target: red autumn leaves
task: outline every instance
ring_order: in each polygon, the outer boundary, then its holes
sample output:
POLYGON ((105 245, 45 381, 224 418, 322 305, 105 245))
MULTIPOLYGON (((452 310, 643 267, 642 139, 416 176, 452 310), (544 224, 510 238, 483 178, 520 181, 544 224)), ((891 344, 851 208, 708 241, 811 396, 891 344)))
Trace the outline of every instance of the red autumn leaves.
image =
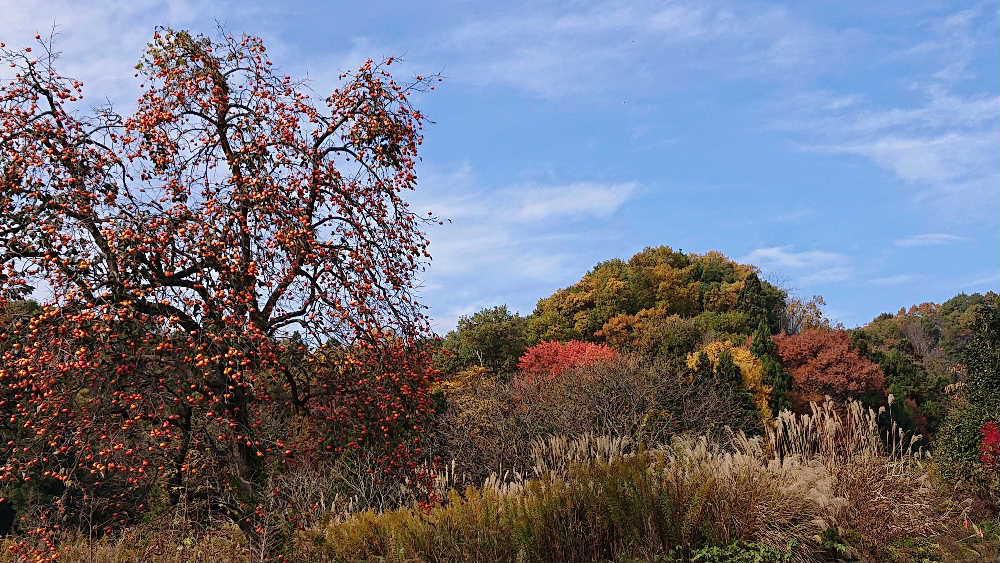
MULTIPOLYGON (((850 332, 843 330, 809 329, 795 335, 780 334, 774 337, 782 363, 793 377, 793 392, 800 401, 819 400, 826 395, 841 399, 862 396, 868 393, 883 393, 885 389, 885 377, 880 367, 852 347, 850 332)), ((518 362, 522 381, 537 381, 555 378, 568 370, 588 364, 616 359, 619 353, 605 345, 575 340, 565 342, 546 341, 529 348, 518 362)))
POLYGON ((878 365, 864 357, 851 346, 851 337, 849 331, 813 328, 794 335, 780 334, 774 336, 782 363, 792 376, 794 382, 793 387, 797 395, 806 400, 819 400, 826 394, 835 398, 857 397, 870 392, 885 392, 885 376, 878 365))
POLYGON ((398 84, 383 63, 366 62, 329 95, 316 99, 300 82, 274 72, 261 39, 250 36, 209 38, 163 29, 154 36, 137 68, 142 90, 132 115, 115 115, 109 108, 82 115, 82 85, 52 68, 54 58, 0 47, 0 58, 16 77, 0 85, 0 308, 33 286, 50 288, 52 296, 34 319, 0 330, 1 413, 13 438, 3 453, 0 480, 54 479, 67 488, 67 504, 100 493, 115 509, 95 517, 98 527, 119 524, 138 503, 133 496, 161 485, 174 504, 190 489, 233 503, 225 508, 242 527, 252 525, 253 504, 268 495, 259 466, 326 449, 337 450, 370 441, 385 446, 387 466, 408 467, 419 428, 432 410, 428 393, 434 373, 420 345, 428 333, 428 323, 412 289, 428 254, 423 219, 410 209, 403 195, 414 188, 423 119, 408 97, 430 86, 428 78, 398 84), (233 495, 228 483, 245 480, 254 494, 233 495))
POLYGON ((618 357, 618 353, 608 346, 575 340, 566 342, 548 341, 540 343, 528 349, 520 359, 518 366, 521 371, 521 378, 526 381, 537 381, 555 378, 570 369, 594 363, 613 360, 618 357))
POLYGON ((983 463, 991 467, 997 467, 1000 463, 1000 425, 994 421, 988 421, 981 427, 980 459, 983 463))

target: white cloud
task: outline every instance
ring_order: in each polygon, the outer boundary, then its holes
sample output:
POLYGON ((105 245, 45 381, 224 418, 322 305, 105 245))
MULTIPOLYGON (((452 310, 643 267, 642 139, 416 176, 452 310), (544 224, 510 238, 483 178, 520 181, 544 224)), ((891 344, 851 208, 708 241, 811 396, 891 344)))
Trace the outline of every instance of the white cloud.
POLYGON ((0 39, 13 48, 33 46, 36 32, 46 37, 55 28, 55 50, 64 54, 57 66, 62 73, 84 81, 86 98, 94 105, 109 99, 117 105, 130 105, 138 90, 133 78, 134 67, 157 25, 187 26, 198 21, 212 21, 212 17, 220 14, 220 7, 210 2, 177 2, 148 0, 107 2, 96 7, 66 0, 55 0, 50 2, 9 2, 4 5, 4 16, 0 20, 0 39))
POLYGON ((968 281, 963 287, 971 288, 990 289, 996 290, 1000 289, 1000 273, 988 275, 968 281))
POLYGON ((602 227, 604 221, 611 220, 641 190, 636 182, 606 182, 528 183, 496 187, 482 186, 471 165, 465 163, 446 169, 425 165, 420 172, 420 187, 414 194, 416 211, 431 210, 446 223, 430 230, 432 262, 424 276, 424 294, 434 296, 433 325, 440 332, 452 328, 458 316, 469 312, 468 303, 527 305, 538 295, 542 295, 574 278, 597 258, 591 255, 595 243, 617 237, 619 233, 602 227))
POLYGON ((939 66, 940 71, 927 73, 924 80, 908 84, 906 94, 916 93, 916 101, 907 105, 881 105, 861 93, 813 92, 791 97, 775 110, 783 116, 775 122, 779 128, 798 131, 806 140, 799 145, 809 151, 860 157, 887 171, 913 189, 913 199, 936 208, 955 218, 967 217, 970 212, 978 216, 995 218, 1000 210, 1000 200, 996 196, 1000 180, 1000 151, 996 148, 1000 134, 1000 97, 994 93, 970 91, 962 81, 971 77, 968 68, 978 49, 995 44, 996 11, 976 8, 930 21, 923 32, 931 38, 920 45, 889 55, 887 63, 909 64, 917 60, 924 65, 939 66))
POLYGON ((786 77, 790 68, 800 75, 816 65, 837 57, 846 49, 846 38, 800 20, 781 7, 683 0, 669 3, 646 1, 626 3, 605 1, 577 4, 572 14, 563 5, 534 2, 500 16, 492 15, 463 23, 447 32, 430 55, 449 54, 449 75, 459 80, 485 85, 503 84, 544 97, 592 96, 624 88, 634 95, 651 86, 662 87, 661 76, 670 75, 676 80, 681 74, 709 72, 729 80, 736 76, 786 77))
POLYGON ((925 40, 901 51, 897 56, 904 60, 933 60, 939 62, 941 68, 933 74, 935 79, 945 81, 956 81, 969 77, 969 67, 975 57, 977 50, 982 50, 986 43, 995 39, 995 27, 996 17, 1000 14, 990 3, 982 2, 977 6, 952 13, 948 15, 927 21, 924 31, 925 40), (988 26, 976 25, 984 19, 994 19, 988 26))
POLYGON ((853 274, 852 261, 848 256, 833 252, 818 250, 793 251, 789 246, 773 246, 759 248, 740 258, 739 262, 746 262, 756 265, 767 273, 791 277, 795 283, 804 286, 818 285, 848 280, 853 274))
POLYGON ((640 191, 636 182, 574 182, 563 184, 527 184, 508 187, 489 188, 480 186, 471 166, 467 162, 448 171, 430 167, 421 173, 420 189, 416 193, 415 209, 431 211, 446 222, 444 226, 433 228, 431 250, 433 257, 430 275, 455 275, 480 271, 489 268, 505 269, 504 275, 516 278, 541 280, 559 277, 567 257, 552 250, 554 246, 570 241, 574 243, 600 231, 590 223, 582 230, 578 220, 608 219, 640 191), (510 271, 509 264, 517 262, 518 267, 510 271))
POLYGON ((609 216, 615 213, 628 201, 638 195, 641 186, 635 181, 613 182, 527 183, 510 186, 486 187, 479 185, 471 165, 467 162, 446 171, 431 166, 421 172, 420 188, 414 196, 416 209, 431 211, 440 218, 452 221, 488 218, 490 222, 535 222, 558 218, 566 220, 609 216))
POLYGON ((908 236, 894 241, 894 246, 905 247, 932 246, 942 245, 969 240, 965 237, 944 233, 926 233, 908 236))
POLYGON ((774 216, 772 220, 778 222, 783 222, 792 223, 801 221, 815 214, 815 210, 808 208, 797 208, 774 216))
POLYGON ((927 94, 926 103, 922 106, 907 108, 891 108, 883 110, 863 110, 853 120, 845 124, 848 129, 862 133, 894 130, 901 128, 912 131, 929 130, 933 131, 944 127, 949 128, 976 127, 984 123, 995 121, 1000 114, 1000 96, 982 95, 959 96, 948 91, 942 85, 931 85, 926 88, 927 94))
MULTIPOLYGON (((246 33, 262 37, 277 67, 297 76, 308 76, 317 93, 324 95, 338 82, 337 77, 340 72, 354 68, 362 59, 360 52, 372 46, 362 38, 355 39, 352 47, 343 51, 305 51, 283 41, 277 30, 277 15, 286 15, 292 8, 283 3, 264 3, 244 2, 236 5, 230 0, 107 0, 100 2, 78 2, 71 0, 23 0, 2 3, 0 22, 0 39, 11 48, 35 46, 34 34, 39 33, 46 39, 54 29, 54 48, 61 56, 55 65, 60 74, 83 81, 85 98, 80 109, 86 109, 111 103, 119 113, 130 113, 139 94, 139 81, 134 76, 136 65, 157 27, 172 27, 216 37, 220 23, 227 32, 237 36, 246 33)), ((378 52, 371 48, 367 56, 377 56, 378 52)), ((8 69, 0 68, 0 80, 8 69)))
POLYGON ((807 268, 840 260, 843 256, 836 253, 814 250, 797 252, 788 250, 788 246, 776 246, 755 249, 743 259, 762 266, 767 265, 793 269, 807 268))
POLYGON ((978 178, 1000 169, 1000 153, 997 149, 997 140, 1000 136, 1000 129, 970 132, 949 132, 935 136, 900 136, 893 134, 837 145, 815 146, 814 150, 833 153, 851 154, 868 158, 878 165, 890 171, 906 182, 918 184, 941 184, 978 178))
POLYGON ((559 217, 606 217, 616 212, 637 190, 638 185, 634 182, 605 184, 584 182, 555 186, 532 187, 510 190, 506 192, 521 202, 514 215, 519 221, 536 221, 559 217))

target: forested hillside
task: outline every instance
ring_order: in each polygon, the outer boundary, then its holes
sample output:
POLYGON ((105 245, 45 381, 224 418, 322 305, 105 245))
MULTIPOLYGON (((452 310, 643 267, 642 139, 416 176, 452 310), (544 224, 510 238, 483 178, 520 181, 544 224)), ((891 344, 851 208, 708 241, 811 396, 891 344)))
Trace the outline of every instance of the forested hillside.
POLYGON ((693 255, 662 246, 599 263, 576 283, 540 300, 526 317, 500 304, 461 319, 448 335, 434 334, 419 290, 429 257, 428 227, 444 221, 410 206, 426 117, 410 99, 435 88, 437 75, 398 81, 389 70, 397 59, 364 62, 324 96, 274 69, 261 38, 157 28, 135 69, 141 92, 130 113, 81 106, 83 83, 58 72, 51 38, 19 50, 0 45, 0 59, 13 73, 0 87, 0 561, 989 561, 1000 556, 1000 295, 979 293, 884 314, 861 327, 844 328, 824 317, 822 296, 795 296, 719 252, 693 255))
POLYGON ((738 264, 717 253, 690 255, 664 247, 648 248, 626 261, 617 259, 599 263, 578 282, 540 300, 532 314, 522 318, 501 305, 460 319, 458 328, 444 338, 438 364, 446 374, 475 367, 486 368, 495 373, 511 372, 527 348, 544 341, 585 341, 608 346, 618 351, 694 365, 702 352, 713 365, 726 353, 737 363, 745 386, 763 410, 777 411, 783 406, 797 405, 799 409, 828 395, 841 400, 855 398, 873 405, 883 404, 891 393, 899 423, 926 436, 932 435, 945 412, 946 388, 960 379, 963 355, 972 336, 976 312, 996 299, 993 295, 959 295, 943 304, 927 303, 880 316, 864 326, 851 330, 833 326, 822 314, 822 296, 804 301, 761 279, 753 265, 738 264))
MULTIPOLYGON (((996 294, 960 295, 942 304, 927 303, 883 314, 855 330, 834 326, 822 313, 822 297, 804 302, 762 279, 752 265, 737 264, 718 253, 691 255, 656 246, 624 260, 603 261, 573 285, 541 299, 532 314, 523 317, 500 305, 468 316, 432 346, 438 369, 434 411, 421 431, 417 470, 402 482, 368 473, 382 463, 377 442, 338 455, 332 465, 316 461, 275 467, 273 478, 300 488, 274 500, 274 524, 292 515, 302 530, 283 549, 314 559, 431 558, 432 550, 445 549, 446 559, 505 558, 521 553, 538 560, 615 557, 625 554, 705 561, 888 558, 903 560, 928 555, 959 559, 995 553, 999 540, 993 511, 998 498, 996 459, 1000 459, 998 377, 1000 300, 996 294), (833 485, 822 502, 847 502, 847 513, 811 504, 796 487, 817 487, 803 472, 817 463, 833 485), (758 488, 771 481, 788 496, 741 506, 705 505, 738 512, 694 512, 693 494, 728 503, 743 495, 776 495, 758 488), (551 535, 482 544, 478 533, 513 534, 517 529, 551 535), (712 488, 696 494, 694 481, 670 483, 675 471, 697 471, 712 488), (802 459, 777 473, 767 460, 791 455, 802 459), (763 520, 717 528, 745 510, 763 520), (568 528, 542 516, 553 509, 552 518, 582 518, 568 528), (629 522, 651 517, 660 519, 652 531, 629 522), (858 479, 879 479, 881 489, 864 489, 858 479), (871 464, 879 474, 861 475, 861 466, 871 464), (836 518, 827 528, 814 526, 825 518, 836 518), (663 513, 656 502, 675 507, 663 513), (492 510, 500 520, 483 520, 492 510)), ((185 528, 151 528, 133 519, 121 540, 98 544, 98 549, 146 555, 185 528)), ((44 480, 11 488, 8 497, 19 514, 31 514, 31 505, 65 496, 67 490, 44 480)), ((44 310, 31 301, 8 302, 0 319, 9 335, 43 317, 44 310)), ((187 557, 205 553, 204 541, 221 542, 236 555, 244 542, 209 529, 202 543, 191 544, 187 557)), ((303 350, 297 362, 307 370, 322 370, 329 349, 303 350)), ((8 335, 0 347, 9 366, 23 347, 8 335)), ((134 514, 148 518, 164 510, 137 506, 134 514)), ((103 531, 107 525, 91 519, 87 525, 103 531)))
MULTIPOLYGON (((869 428, 894 459, 902 449, 919 459, 930 455, 935 474, 944 474, 972 499, 992 505, 997 499, 996 450, 1000 441, 996 424, 998 396, 983 387, 996 383, 1000 297, 994 293, 957 296, 942 304, 926 303, 879 316, 854 330, 834 325, 823 314, 823 297, 802 300, 761 279, 753 265, 736 264, 719 253, 691 255, 656 246, 625 260, 601 262, 578 282, 539 300, 534 312, 523 317, 500 305, 466 317, 443 339, 437 361, 444 374, 448 407, 443 415, 446 450, 458 453, 452 469, 481 478, 517 465, 518 444, 552 435, 622 435, 638 443, 670 444, 684 436, 702 435, 726 444, 733 429, 750 436, 762 435, 772 449, 784 447, 773 432, 804 431, 797 448, 812 440, 845 439, 801 426, 832 417, 836 428, 865 411, 869 428)), ((857 521, 826 532, 843 551, 838 557, 909 559, 924 551, 865 551, 866 532, 857 521)), ((843 474, 852 462, 831 467, 833 479, 856 478, 843 474)), ((932 550, 947 559, 960 556, 937 545, 932 550)), ((898 537, 899 546, 915 539, 898 537)))

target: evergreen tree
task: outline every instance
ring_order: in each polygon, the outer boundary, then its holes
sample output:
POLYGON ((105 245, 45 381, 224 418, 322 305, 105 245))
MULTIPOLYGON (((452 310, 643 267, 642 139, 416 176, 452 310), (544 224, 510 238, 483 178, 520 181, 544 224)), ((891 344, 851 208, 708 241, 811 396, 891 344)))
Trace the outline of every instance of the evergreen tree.
POLYGON ((968 392, 970 401, 984 406, 995 413, 1000 407, 1000 305, 995 302, 979 309, 974 327, 974 335, 967 348, 964 355, 966 367, 968 392))
MULTIPOLYGON (((979 470, 982 464, 980 460, 984 431, 987 424, 1000 422, 1000 346, 1000 301, 991 300, 976 311, 973 335, 964 352, 965 374, 963 392, 950 409, 935 443, 937 454, 947 473, 963 477, 981 475, 979 470)), ((1000 498, 997 482, 985 485, 996 498, 1000 498)))
POLYGON ((742 377, 740 368, 735 362, 730 351, 727 349, 720 351, 718 363, 715 369, 715 376, 719 381, 735 385, 739 388, 743 387, 742 377))
POLYGON ((747 388, 743 381, 741 369, 735 362, 731 352, 725 348, 719 355, 718 363, 716 364, 714 373, 717 381, 730 388, 736 401, 745 412, 752 413, 759 418, 759 412, 754 402, 752 393, 747 388))
POLYGON ((697 354, 694 371, 696 379, 700 381, 709 381, 714 375, 712 362, 707 354, 703 351, 697 354))
POLYGON ((767 333, 771 334, 771 326, 772 308, 764 291, 764 287, 756 273, 751 272, 743 282, 743 287, 740 291, 737 307, 746 314, 749 326, 753 327, 763 323, 768 327, 767 333))
POLYGON ((780 361, 777 348, 772 338, 766 321, 761 319, 756 330, 752 336, 751 351, 761 360, 763 368, 763 380, 765 384, 771 387, 771 395, 769 399, 769 405, 772 411, 776 416, 780 411, 792 408, 789 396, 792 381, 791 377, 785 370, 780 361))

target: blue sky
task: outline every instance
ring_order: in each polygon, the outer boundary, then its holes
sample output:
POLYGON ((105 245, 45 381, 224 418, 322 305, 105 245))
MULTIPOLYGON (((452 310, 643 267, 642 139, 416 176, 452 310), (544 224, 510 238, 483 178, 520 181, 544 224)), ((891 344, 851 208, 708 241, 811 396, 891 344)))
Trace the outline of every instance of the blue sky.
POLYGON ((434 262, 424 277, 423 293, 439 331, 453 327, 456 317, 501 302, 528 314, 537 299, 576 280, 599 259, 626 257, 648 245, 667 244, 690 252, 716 250, 760 266, 768 278, 801 296, 825 295, 830 316, 852 326, 899 307, 1000 287, 1000 11, 997 2, 726 2, 366 2, 140 2, 4 2, 0 40, 16 46, 57 25, 65 72, 87 81, 89 94, 126 103, 136 95, 131 69, 155 24, 212 32, 218 20, 231 32, 263 35, 277 64, 289 73, 310 76, 317 93, 330 89, 338 74, 368 57, 402 56, 402 74, 440 72, 447 78, 440 89, 417 100, 434 122, 428 129, 415 204, 451 221, 431 231, 434 262))

